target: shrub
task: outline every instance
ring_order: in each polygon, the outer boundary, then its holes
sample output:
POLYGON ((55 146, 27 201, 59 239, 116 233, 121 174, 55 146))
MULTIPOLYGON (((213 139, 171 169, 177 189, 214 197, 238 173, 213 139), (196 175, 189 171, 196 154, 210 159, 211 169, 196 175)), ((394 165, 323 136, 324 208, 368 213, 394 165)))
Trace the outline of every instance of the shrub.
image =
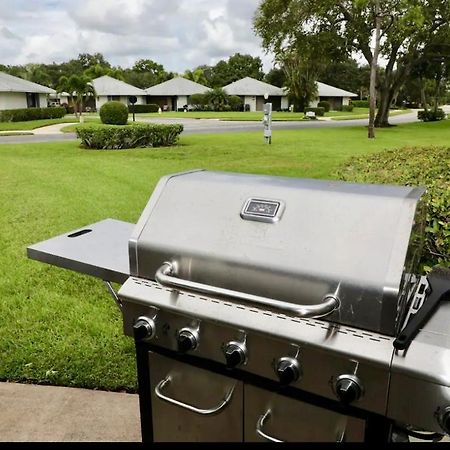
POLYGON ((196 93, 198 94, 193 94, 190 96, 188 101, 190 105, 191 105, 196 109, 205 105, 208 103, 207 100, 206 95, 201 93, 196 93))
POLYGON ((18 109, 6 110, 0 111, 0 122, 16 122, 36 120, 43 119, 49 119, 62 118, 66 113, 66 109, 63 107, 49 107, 45 108, 30 108, 18 109))
POLYGON ((344 112, 351 112, 353 111, 353 107, 355 106, 352 105, 342 105, 341 109, 340 110, 344 112))
POLYGON ((167 125, 159 124, 135 124, 137 125, 119 126, 97 126, 77 127, 76 130, 77 137, 81 139, 81 144, 83 148, 98 149, 116 149, 169 146, 175 144, 180 134, 183 130, 183 125, 177 124, 171 124, 167 125))
POLYGON ((320 107, 324 108, 325 112, 329 112, 330 110, 331 105, 330 104, 328 101, 321 101, 318 103, 318 107, 320 107))
POLYGON ((134 110, 135 113, 153 113, 158 112, 159 109, 159 105, 155 104, 147 104, 143 105, 139 104, 139 105, 136 104, 130 107, 130 109, 131 113, 134 110))
POLYGON ((442 120, 446 118, 446 115, 444 111, 440 108, 438 108, 437 111, 431 110, 426 111, 424 110, 418 111, 418 119, 425 122, 432 121, 437 121, 442 120))
POLYGON ((362 108, 369 108, 369 100, 352 100, 352 103, 353 107, 362 108))
POLYGON ((119 125, 123 125, 127 124, 128 118, 128 109, 126 105, 120 102, 116 101, 109 101, 103 105, 100 109, 100 118, 103 124, 119 125))
POLYGON ((355 182, 381 183, 417 186, 423 186, 428 189, 424 199, 426 203, 426 215, 425 246, 421 261, 426 270, 436 264, 445 267, 450 267, 450 223, 449 219, 450 203, 450 155, 450 148, 434 147, 424 147, 420 148, 405 148, 382 152, 368 157, 362 157, 352 158, 338 170, 337 175, 339 179, 355 182))
POLYGON ((243 109, 243 101, 239 96, 231 95, 228 98, 228 104, 230 107, 232 111, 242 111, 243 109))
POLYGON ((323 107, 308 107, 304 109, 305 114, 307 112, 313 112, 317 115, 315 116, 324 116, 325 110, 323 107))

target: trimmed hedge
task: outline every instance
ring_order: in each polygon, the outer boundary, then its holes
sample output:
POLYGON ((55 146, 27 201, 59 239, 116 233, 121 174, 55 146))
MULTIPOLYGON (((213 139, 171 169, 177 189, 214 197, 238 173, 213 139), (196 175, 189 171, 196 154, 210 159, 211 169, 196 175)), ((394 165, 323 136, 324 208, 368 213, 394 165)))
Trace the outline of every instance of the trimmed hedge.
POLYGON ((450 267, 450 222, 449 218, 450 200, 450 148, 440 147, 409 147, 379 153, 366 157, 352 158, 335 173, 343 181, 395 184, 427 187, 427 192, 424 199, 426 203, 426 222, 424 251, 421 261, 425 270, 429 270, 434 264, 443 267, 450 267))
POLYGON ((354 105, 342 105, 340 109, 341 111, 346 112, 352 112, 354 107, 352 106, 354 105))
POLYGON ((99 114, 101 120, 103 124, 119 125, 123 125, 127 124, 128 118, 128 109, 126 105, 120 102, 116 101, 110 101, 101 106, 99 114))
POLYGON ((119 126, 97 126, 77 127, 76 130, 77 137, 81 139, 81 143, 82 147, 92 149, 120 149, 169 146, 174 145, 177 141, 179 136, 183 130, 183 125, 179 124, 135 124, 137 125, 119 126))
POLYGON ((63 107, 48 107, 46 108, 30 108, 16 109, 6 110, 0 111, 0 122, 16 122, 36 120, 45 119, 53 119, 60 118, 64 117, 66 113, 66 109, 63 107))
POLYGON ((155 104, 150 104, 140 105, 136 104, 134 105, 129 107, 130 112, 134 111, 136 113, 153 113, 158 112, 159 108, 159 105, 155 104))
POLYGON ((305 108, 304 112, 313 112, 317 115, 315 116, 324 116, 325 112, 325 108, 321 107, 309 107, 305 108))
POLYGON ((369 100, 351 100, 353 107, 362 108, 369 108, 369 100))
POLYGON ((446 115, 444 111, 440 108, 438 108, 436 112, 434 110, 430 110, 426 111, 424 110, 418 111, 418 119, 425 122, 432 121, 438 121, 442 120, 446 118, 446 115))
POLYGON ((325 111, 325 112, 329 112, 330 110, 331 105, 330 102, 326 101, 320 101, 317 106, 319 107, 323 107, 325 111))

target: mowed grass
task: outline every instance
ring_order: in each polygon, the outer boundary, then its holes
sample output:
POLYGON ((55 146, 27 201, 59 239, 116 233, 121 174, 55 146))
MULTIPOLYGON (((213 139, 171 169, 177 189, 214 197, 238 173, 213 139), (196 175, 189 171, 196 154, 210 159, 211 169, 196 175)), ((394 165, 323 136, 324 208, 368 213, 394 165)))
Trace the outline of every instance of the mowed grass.
POLYGON ((62 123, 69 123, 78 121, 73 117, 68 116, 58 119, 45 119, 28 121, 16 122, 0 122, 0 131, 8 131, 21 130, 19 131, 31 130, 45 126, 57 124, 62 123))
POLYGON ((160 177, 170 173, 196 168, 301 177, 332 178, 337 167, 350 156, 368 154, 385 149, 415 145, 447 145, 450 141, 450 120, 438 123, 412 124, 377 131, 377 140, 367 141, 365 128, 313 129, 274 132, 272 146, 262 144, 262 133, 250 133, 188 136, 182 137, 178 146, 170 148, 104 151, 80 150, 77 142, 0 145, 0 200, 2 207, 0 221, 0 379, 114 390, 136 390, 136 379, 133 340, 123 335, 121 315, 100 280, 27 259, 26 246, 109 217, 135 223, 140 215, 160 177))

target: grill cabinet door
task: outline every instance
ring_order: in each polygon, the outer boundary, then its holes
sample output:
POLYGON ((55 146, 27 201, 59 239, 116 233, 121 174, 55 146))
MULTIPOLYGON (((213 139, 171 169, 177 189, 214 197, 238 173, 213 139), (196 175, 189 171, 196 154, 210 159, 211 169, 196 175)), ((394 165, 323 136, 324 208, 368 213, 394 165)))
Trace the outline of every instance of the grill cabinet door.
POLYGON ((243 438, 243 383, 215 373, 188 365, 149 351, 150 378, 152 397, 152 413, 154 442, 241 442, 243 438), (208 414, 204 414, 187 409, 191 406, 208 414), (162 383, 169 375, 170 379, 169 383, 162 383), (179 404, 170 403, 167 399, 174 401, 179 404), (162 394, 166 399, 160 399, 162 394))
POLYGON ((268 441, 272 440, 290 442, 356 442, 364 440, 365 421, 342 415, 336 412, 286 397, 246 384, 245 389, 245 442, 268 441))

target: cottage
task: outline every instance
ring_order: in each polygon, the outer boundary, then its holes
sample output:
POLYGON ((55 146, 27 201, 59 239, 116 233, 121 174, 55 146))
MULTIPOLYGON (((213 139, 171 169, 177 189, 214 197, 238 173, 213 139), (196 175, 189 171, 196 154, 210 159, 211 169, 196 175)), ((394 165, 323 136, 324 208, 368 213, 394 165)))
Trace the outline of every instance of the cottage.
POLYGON ((311 102, 310 106, 315 107, 321 101, 328 101, 332 110, 336 110, 345 105, 349 105, 351 98, 357 97, 357 94, 352 93, 344 90, 321 82, 317 82, 318 88, 318 94, 316 98, 311 102))
POLYGON ((129 99, 130 96, 135 96, 137 100, 136 104, 146 104, 146 92, 141 89, 117 79, 116 79, 106 75, 95 79, 91 81, 95 91, 95 101, 93 102, 88 99, 86 102, 86 106, 90 106, 98 110, 105 103, 109 101, 118 101, 128 105, 130 104, 129 99))
POLYGON ((246 77, 223 87, 228 95, 235 95, 241 97, 247 110, 254 111, 263 111, 264 107, 264 103, 268 102, 272 103, 273 110, 288 109, 288 98, 286 92, 281 88, 255 79, 250 77, 246 77), (267 101, 264 97, 267 96, 267 101))
POLYGON ((0 110, 27 108, 40 107, 47 107, 47 96, 50 94, 56 94, 55 90, 45 86, 25 80, 21 78, 13 76, 3 72, 0 72, 0 110))
POLYGON ((147 96, 147 103, 154 103, 159 105, 164 110, 169 110, 176 111, 183 108, 188 104, 189 97, 194 94, 205 93, 210 88, 182 77, 176 77, 167 81, 146 89, 147 96))

